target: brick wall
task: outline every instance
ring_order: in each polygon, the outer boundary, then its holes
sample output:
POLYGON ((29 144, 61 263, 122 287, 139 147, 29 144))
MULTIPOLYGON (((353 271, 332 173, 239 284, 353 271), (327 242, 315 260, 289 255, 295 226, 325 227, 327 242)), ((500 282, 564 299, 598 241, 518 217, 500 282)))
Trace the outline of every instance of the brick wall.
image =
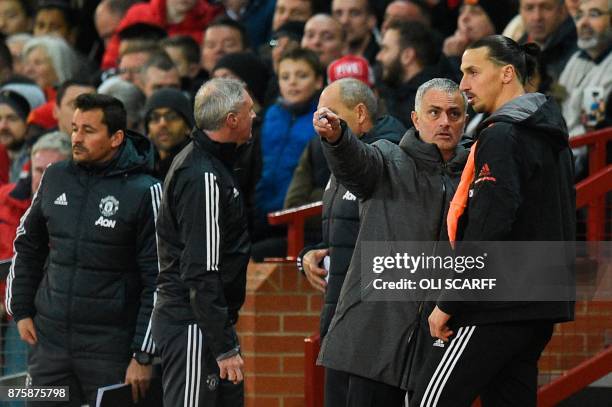
POLYGON ((312 289, 305 278, 298 272, 294 263, 250 263, 247 274, 247 297, 240 314, 238 329, 245 362, 245 391, 246 407, 295 407, 304 405, 304 339, 318 330, 319 315, 323 298, 321 294, 312 289))

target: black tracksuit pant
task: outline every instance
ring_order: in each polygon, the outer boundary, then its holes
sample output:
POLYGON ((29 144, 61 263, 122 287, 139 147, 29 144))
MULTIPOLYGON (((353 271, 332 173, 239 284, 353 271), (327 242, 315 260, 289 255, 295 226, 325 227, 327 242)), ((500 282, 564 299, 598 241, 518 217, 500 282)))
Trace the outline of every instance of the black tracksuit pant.
POLYGON ((443 345, 435 338, 431 338, 432 347, 421 376, 417 381, 414 394, 410 398, 409 407, 468 407, 480 395, 483 407, 535 407, 537 387, 537 362, 542 352, 552 335, 553 323, 545 321, 535 321, 472 326, 465 326, 455 329, 450 341, 443 345))
POLYGON ((220 379, 218 366, 215 358, 206 345, 203 333, 195 323, 184 325, 173 324, 162 318, 154 312, 152 320, 152 334, 162 362, 162 379, 164 406, 182 407, 242 407, 244 403, 244 392, 243 383, 235 385, 229 381, 220 379))

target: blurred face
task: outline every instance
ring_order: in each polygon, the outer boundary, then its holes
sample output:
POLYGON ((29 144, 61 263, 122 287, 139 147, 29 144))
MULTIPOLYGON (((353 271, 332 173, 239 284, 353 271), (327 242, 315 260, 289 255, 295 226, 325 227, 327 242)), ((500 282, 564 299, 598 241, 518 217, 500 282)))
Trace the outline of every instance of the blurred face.
POLYGON ((169 46, 165 46, 164 51, 169 55, 177 69, 180 77, 190 77, 190 65, 183 53, 179 47, 169 46))
POLYGON ((230 53, 239 52, 243 50, 241 35, 240 31, 230 27, 222 26, 214 26, 209 28, 205 32, 205 36, 202 48, 202 67, 208 72, 212 72, 212 70, 220 58, 225 55, 230 53))
POLYGON ((345 44, 343 40, 342 28, 334 19, 328 16, 318 15, 308 20, 305 26, 304 35, 302 39, 301 46, 315 52, 319 57, 319 59, 323 66, 326 66, 334 60, 342 56, 345 48, 345 44))
POLYGON ((278 65, 280 61, 280 58, 284 52, 297 48, 301 45, 298 42, 287 36, 284 36, 277 39, 276 43, 272 49, 272 59, 274 72, 277 73, 278 71, 278 65))
POLYGON ((384 34, 380 50, 375 59, 379 62, 382 69, 382 79, 389 84, 397 84, 402 82, 403 78, 403 69, 400 58, 399 33, 396 29, 389 29, 384 34))
POLYGON ((384 33, 392 22, 401 21, 419 21, 427 25, 429 24, 418 7, 412 3, 404 1, 393 1, 386 7, 383 23, 381 29, 382 33, 384 33))
POLYGON ((569 14, 573 17, 576 13, 577 12, 580 1, 581 0, 565 0, 565 4, 566 8, 567 9, 569 14))
POLYGON ((277 0, 273 18, 273 23, 272 30, 274 31, 288 21, 301 21, 306 22, 312 13, 310 0, 277 0))
POLYGON ((140 76, 140 72, 142 67, 148 60, 150 56, 149 53, 143 52, 136 52, 123 55, 120 60, 118 68, 119 68, 119 76, 123 79, 132 83, 142 89, 143 85, 140 76))
POLYGON ((149 67, 144 74, 144 94, 148 99, 156 90, 167 87, 179 89, 180 87, 180 78, 177 68, 172 68, 171 70, 167 71, 154 67, 149 67))
POLYGON ((234 142, 240 145, 249 141, 251 137, 252 127, 252 123, 256 115, 253 109, 254 103, 248 92, 244 91, 243 96, 244 103, 243 103, 238 112, 228 114, 228 125, 232 130, 232 132, 235 136, 234 142))
POLYGON ((489 50, 485 47, 465 50, 462 58, 461 69, 463 76, 460 84, 460 88, 466 95, 469 103, 478 114, 482 112, 491 113, 498 109, 498 97, 501 92, 502 82, 502 67, 496 65, 491 62, 488 56, 489 50))
POLYGON ((544 43, 563 21, 566 16, 566 11, 564 5, 557 0, 520 0, 520 14, 524 22, 526 31, 531 37, 535 41, 539 43, 544 43))
POLYGON ((26 32, 29 31, 31 23, 31 19, 28 17, 18 1, 8 0, 2 0, 0 3, 0 32, 6 35, 6 36, 22 32, 26 32))
POLYGON ((485 11, 480 6, 464 5, 461 8, 458 20, 458 29, 466 35, 470 42, 473 42, 489 35, 495 34, 495 29, 491 21, 485 11))
POLYGON ((431 89, 423 95, 419 112, 412 112, 412 119, 415 127, 422 141, 426 143, 436 144, 446 161, 450 160, 453 157, 455 148, 459 141, 463 133, 466 120, 465 110, 461 93, 457 91, 451 94, 437 89, 431 89))
POLYGON ((327 86, 321 94, 319 101, 318 108, 326 107, 336 114, 347 123, 347 125, 355 135, 360 135, 363 133, 362 127, 359 120, 359 104, 352 109, 346 106, 342 101, 340 91, 340 86, 333 84, 327 86))
POLYGON ((37 85, 44 89, 54 86, 59 81, 51 61, 43 47, 36 47, 29 52, 25 57, 24 66, 24 75, 35 81, 37 85))
POLYGON ((62 37, 70 43, 70 27, 66 19, 64 14, 61 10, 49 8, 51 9, 43 9, 38 11, 35 17, 33 32, 34 36, 50 35, 54 35, 62 37))
POLYGON ((367 10, 367 0, 334 0, 332 3, 332 16, 341 23, 347 34, 348 43, 351 45, 361 42, 370 35, 372 29, 376 22, 375 17, 369 14, 367 10))
POLYGON ((190 132, 189 126, 180 114, 169 108, 158 108, 151 112, 147 126, 147 134, 159 152, 168 152, 173 148, 181 143, 186 139, 190 132))
POLYGON ((105 1, 102 1, 96 9, 95 14, 95 26, 99 36, 103 40, 105 47, 108 46, 108 43, 115 32, 122 18, 121 14, 116 14, 112 12, 105 1))
POLYGON ((285 59, 280 62, 278 77, 281 96, 290 104, 304 103, 310 100, 315 93, 322 88, 322 78, 316 76, 315 72, 307 62, 302 60, 285 59))
POLYGON ((38 190, 43 173, 50 164, 67 159, 68 158, 56 150, 38 150, 35 154, 31 156, 31 161, 32 177, 31 184, 32 192, 34 193, 38 190))
POLYGON ((27 127, 26 123, 20 117, 8 104, 0 104, 0 143, 5 146, 9 150, 17 150, 24 144, 27 127))
POLYGON ((181 14, 186 13, 192 9, 195 5, 197 1, 198 0, 167 0, 167 8, 174 10, 177 13, 181 14))
POLYGON ((72 130, 72 120, 75 109, 75 101, 78 96, 85 93, 95 93, 96 89, 94 87, 86 86, 74 85, 67 88, 59 105, 56 104, 54 114, 58 122, 58 127, 60 131, 70 134, 72 130))
POLYGON ((578 36, 578 47, 586 51, 604 51, 612 42, 612 31, 610 21, 610 10, 608 10, 608 0, 589 0, 581 2, 574 18, 578 36))
POLYGON ((18 41, 20 42, 16 42, 6 43, 11 53, 12 58, 13 62, 13 70, 15 74, 20 74, 25 75, 24 71, 24 67, 22 55, 22 50, 24 46, 25 42, 18 41))
POLYGON ((72 122, 72 129, 71 136, 73 160, 78 163, 87 164, 92 164, 108 162, 113 156, 123 141, 124 136, 123 131, 118 131, 113 134, 109 134, 108 127, 103 122, 103 111, 99 109, 84 111, 76 108, 72 122))

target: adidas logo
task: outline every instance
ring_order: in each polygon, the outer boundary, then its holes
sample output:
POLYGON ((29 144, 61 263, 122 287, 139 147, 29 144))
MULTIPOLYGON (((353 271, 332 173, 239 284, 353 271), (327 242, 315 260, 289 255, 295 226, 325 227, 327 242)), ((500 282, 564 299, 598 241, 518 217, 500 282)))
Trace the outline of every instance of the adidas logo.
POLYGON ((491 173, 489 167, 487 163, 485 163, 481 169, 479 173, 478 178, 487 177, 491 176, 491 173))
POLYGON ((444 348, 445 346, 445 342, 440 339, 436 339, 438 340, 434 341, 433 346, 436 347, 444 348))
POLYGON ((54 202, 55 205, 65 206, 69 205, 68 204, 67 198, 65 193, 63 193, 59 196, 58 196, 54 202))
POLYGON ((348 191, 347 191, 342 198, 344 200, 352 201, 356 200, 356 199, 355 195, 354 195, 348 191))

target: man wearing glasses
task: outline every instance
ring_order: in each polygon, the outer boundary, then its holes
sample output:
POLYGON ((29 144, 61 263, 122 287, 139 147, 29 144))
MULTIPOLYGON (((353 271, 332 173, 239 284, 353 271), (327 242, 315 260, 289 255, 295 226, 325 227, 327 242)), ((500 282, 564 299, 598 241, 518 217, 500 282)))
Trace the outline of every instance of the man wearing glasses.
POLYGON ((193 125, 193 114, 190 100, 179 90, 172 88, 164 88, 154 92, 147 102, 145 109, 145 126, 147 135, 154 145, 156 150, 155 169, 155 174, 160 180, 164 180, 173 159, 189 141, 189 134, 193 125))

